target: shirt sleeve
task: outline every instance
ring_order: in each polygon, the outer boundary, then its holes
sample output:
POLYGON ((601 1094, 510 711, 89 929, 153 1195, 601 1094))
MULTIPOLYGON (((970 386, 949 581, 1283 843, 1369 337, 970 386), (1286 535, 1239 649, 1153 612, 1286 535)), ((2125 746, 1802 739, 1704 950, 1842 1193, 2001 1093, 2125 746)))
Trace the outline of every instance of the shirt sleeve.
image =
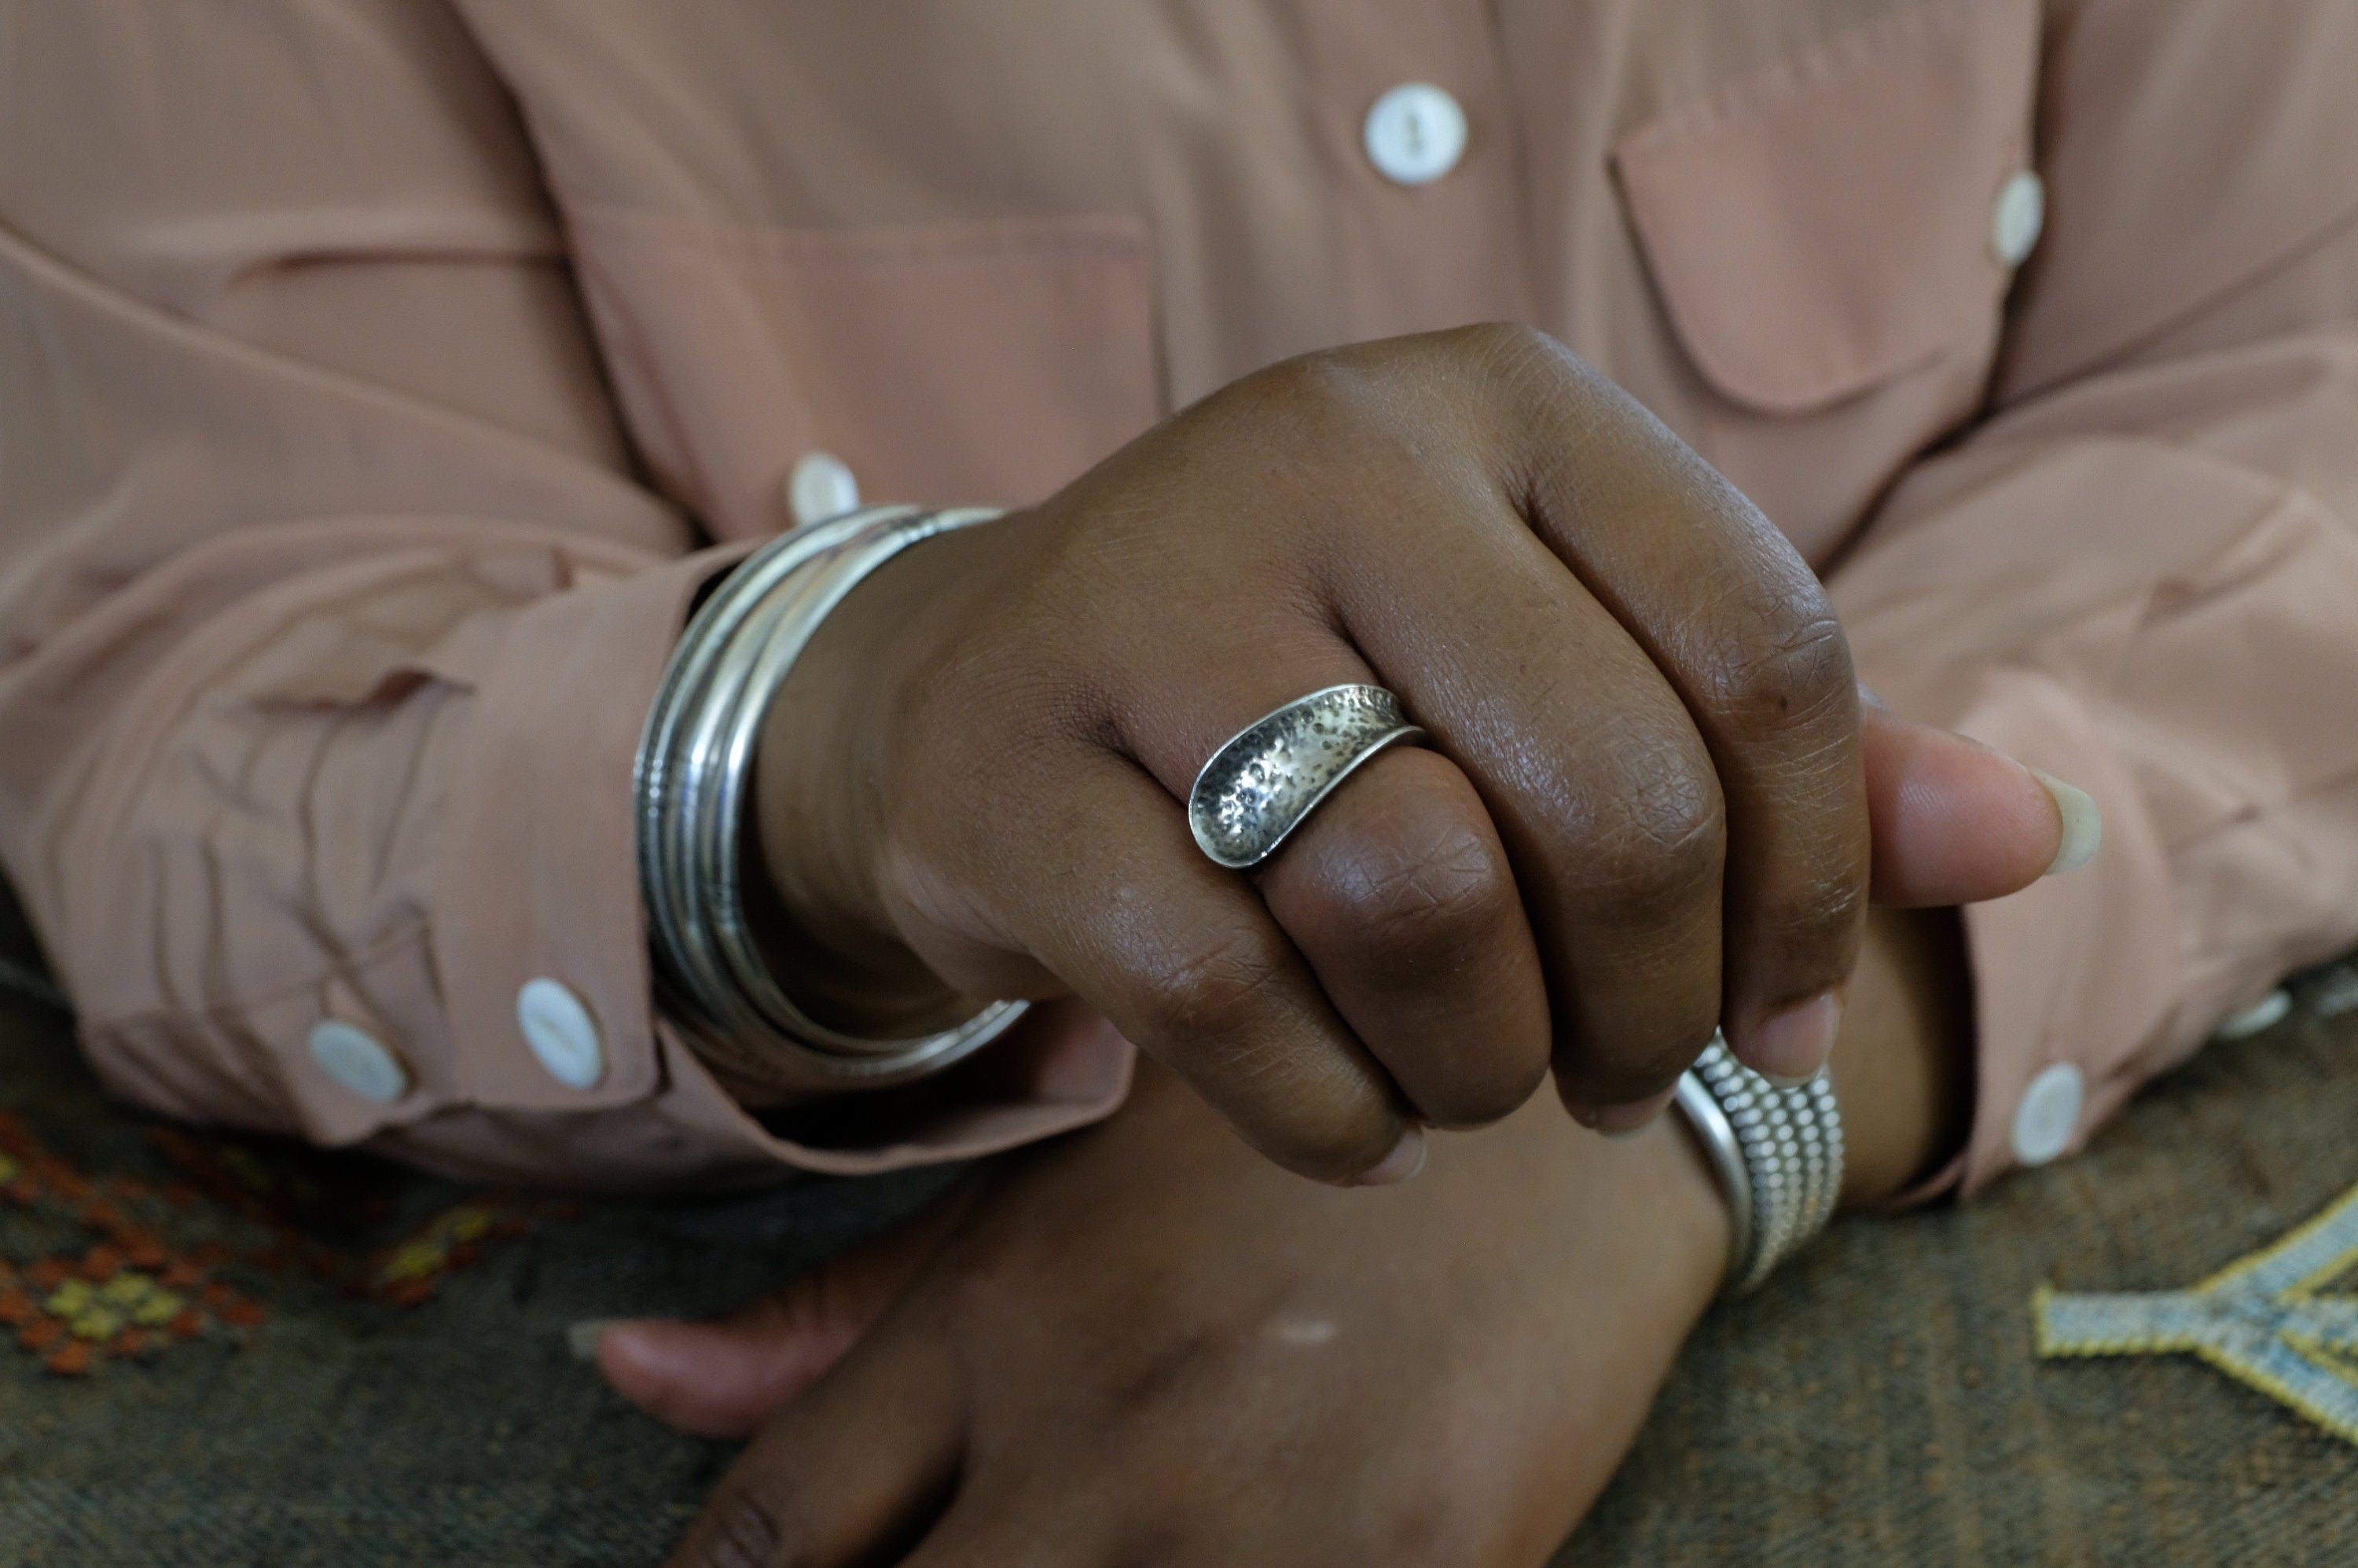
POLYGON ((785 1164, 858 1171, 1002 1148, 1101 1116, 1123 1091, 1128 1050, 1086 1016, 1055 1011, 924 1109, 801 1119, 788 1138, 736 1108, 654 1017, 635 877, 631 764, 653 691, 695 593, 742 549, 702 549, 687 523, 633 479, 549 211, 510 103, 460 26, 431 5, 306 1, 271 6, 16 6, 0 70, 0 847, 78 1011, 86 1051, 112 1089, 158 1112, 377 1150, 468 1177, 591 1186, 762 1178, 785 1164), (562 993, 556 1034, 519 1020, 522 988, 545 979, 562 993))
POLYGON ((1964 1173, 1974 1187, 2014 1162, 2039 1162, 2075 1148, 2142 1083, 2191 1054, 2223 1018, 2259 1000, 2284 974, 2358 943, 2358 712, 2346 698, 2358 672, 2358 333, 2345 331, 2103 378, 2010 417, 1905 484, 1875 539, 1833 585, 1865 679, 1895 710, 1948 725, 2089 791, 2104 813, 2103 849, 2087 869, 1965 912, 1980 1047, 1979 1102, 1964 1173))
POLYGON ((1906 476, 1830 585, 1866 682, 1897 711, 1953 727, 2091 792, 2104 812, 2104 844, 2091 867, 1964 913, 1979 1036, 1978 1099, 1968 1150, 1942 1181, 1974 1189, 2006 1169, 2075 1151, 2139 1086, 2185 1058, 2287 973, 2358 944, 2358 168, 2347 156, 2358 111, 2323 82, 2358 69, 2358 17, 2310 8, 2184 5, 2077 8, 2048 64, 2048 235, 2017 292, 1996 413, 1969 437, 1906 476))

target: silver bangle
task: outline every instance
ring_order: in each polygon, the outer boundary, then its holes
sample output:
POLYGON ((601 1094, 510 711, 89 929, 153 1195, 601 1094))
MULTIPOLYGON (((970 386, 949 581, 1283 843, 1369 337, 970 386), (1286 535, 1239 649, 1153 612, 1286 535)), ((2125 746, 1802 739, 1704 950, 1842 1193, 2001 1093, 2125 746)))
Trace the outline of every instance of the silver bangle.
POLYGON ((1731 1235, 1725 1290, 1732 1295, 1749 1292, 1827 1226, 1837 1206, 1844 1168, 1844 1141, 1839 1109, 1824 1071, 1797 1088, 1782 1088, 1739 1063, 1717 1035, 1676 1087, 1675 1103, 1704 1151, 1730 1206, 1731 1235))
POLYGON ((758 739, 771 702, 827 615, 868 575, 911 544, 1000 516, 988 508, 934 512, 901 506, 870 508, 785 535, 755 551, 715 589, 692 618, 671 658, 643 734, 635 774, 638 856, 660 1010, 709 1058, 784 1088, 879 1087, 939 1071, 1004 1033, 1028 1008, 1023 1001, 994 1001, 951 1029, 909 1038, 876 1039, 834 1030, 811 1018, 779 985, 752 933, 743 903, 743 824, 758 739))

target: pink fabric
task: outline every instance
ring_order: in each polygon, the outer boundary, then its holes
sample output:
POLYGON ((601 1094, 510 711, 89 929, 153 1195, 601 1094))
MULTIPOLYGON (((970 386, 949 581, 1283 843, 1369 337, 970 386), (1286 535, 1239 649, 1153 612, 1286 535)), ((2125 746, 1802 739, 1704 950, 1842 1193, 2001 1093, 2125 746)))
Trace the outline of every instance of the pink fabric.
POLYGON ((1740 80, 1693 108, 1659 116, 1619 142, 1612 156, 1679 341, 1718 388, 1769 414, 1798 414, 1858 393, 1948 351, 1986 352, 2010 275, 1991 246, 1993 197, 2028 161, 2038 34, 2034 0, 1903 8, 1740 80))
POLYGON ((570 211, 578 270, 610 355, 616 393, 652 468, 722 536, 761 537, 777 530, 779 488, 799 456, 816 447, 846 460, 874 492, 893 495, 969 494, 977 504, 1019 503, 1048 492, 1151 425, 1158 414, 1150 251, 1136 222, 1113 218, 1028 219, 838 233, 773 232, 577 204, 570 211))
POLYGON ((2088 1072, 2094 1123, 2289 968, 2358 939, 2358 12, 2322 1, 1520 0, 1445 8, 1417 0, 1047 0, 1017 12, 935 0, 782 5, 761 0, 290 0, 222 9, 130 1, 21 8, 0 61, 0 854, 76 998, 91 1057, 119 1092, 164 1111, 354 1143, 477 1176, 612 1186, 930 1161, 1078 1126, 1119 1101, 1129 1050, 1099 1022, 1061 1008, 929 1098, 798 1107, 766 1126, 737 1108, 654 1017, 631 863, 629 753, 688 599, 747 542, 784 524, 779 481, 812 449, 846 460, 871 500, 1022 502, 1048 492, 1167 410, 1288 352, 1490 317, 1533 320, 1599 363, 1757 499, 1831 578, 1866 677, 1896 709, 1962 727, 2092 790, 2108 819, 2096 866, 1971 914, 1982 1094, 1966 1175, 2002 1171, 2022 1087, 2059 1061, 2088 1072), (1459 98, 1472 132, 1459 168, 1416 189, 1386 181, 1359 148, 1367 106, 1397 82, 1428 80, 1459 98), (603 1036, 604 1071, 585 1089, 552 1077, 517 1031, 516 988, 545 974, 581 997, 603 1036), (306 1043, 322 1019, 359 1025, 398 1053, 411 1087, 377 1106, 319 1070, 306 1043), (2048 234, 2017 276, 1991 250, 1996 190, 2034 162, 2050 184, 2048 234))

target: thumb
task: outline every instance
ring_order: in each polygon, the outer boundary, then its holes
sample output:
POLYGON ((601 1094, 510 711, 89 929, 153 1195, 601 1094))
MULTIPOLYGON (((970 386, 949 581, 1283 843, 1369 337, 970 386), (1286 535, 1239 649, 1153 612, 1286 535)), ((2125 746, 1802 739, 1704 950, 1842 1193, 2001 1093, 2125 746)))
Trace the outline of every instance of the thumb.
POLYGON ((575 1325, 568 1336, 577 1354, 593 1361, 615 1390, 659 1421, 697 1436, 745 1438, 825 1375, 906 1291, 954 1227, 966 1207, 962 1192, 889 1231, 853 1247, 773 1294, 725 1317, 706 1321, 666 1319, 610 1320, 575 1325))
POLYGON ((1862 740, 1872 834, 1872 898, 1890 907, 1942 906, 1980 902, 2012 893, 2045 876, 2078 870, 2095 856, 2101 838, 2101 817, 2094 801, 2082 791, 1952 732, 1899 719, 1870 698, 1862 707, 1862 740))

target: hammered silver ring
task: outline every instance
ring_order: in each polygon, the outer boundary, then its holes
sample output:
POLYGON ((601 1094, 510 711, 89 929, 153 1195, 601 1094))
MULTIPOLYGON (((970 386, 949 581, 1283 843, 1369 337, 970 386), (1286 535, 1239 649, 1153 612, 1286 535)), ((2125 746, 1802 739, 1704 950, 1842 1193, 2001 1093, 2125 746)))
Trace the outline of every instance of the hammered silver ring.
POLYGON ((1427 732, 1409 720, 1396 696, 1381 687, 1352 683, 1322 689, 1289 703, 1246 728, 1218 749, 1200 771, 1190 792, 1187 815, 1195 841, 1208 858, 1224 867, 1240 871, 1260 864, 1357 768, 1390 745, 1426 741, 1427 732))

